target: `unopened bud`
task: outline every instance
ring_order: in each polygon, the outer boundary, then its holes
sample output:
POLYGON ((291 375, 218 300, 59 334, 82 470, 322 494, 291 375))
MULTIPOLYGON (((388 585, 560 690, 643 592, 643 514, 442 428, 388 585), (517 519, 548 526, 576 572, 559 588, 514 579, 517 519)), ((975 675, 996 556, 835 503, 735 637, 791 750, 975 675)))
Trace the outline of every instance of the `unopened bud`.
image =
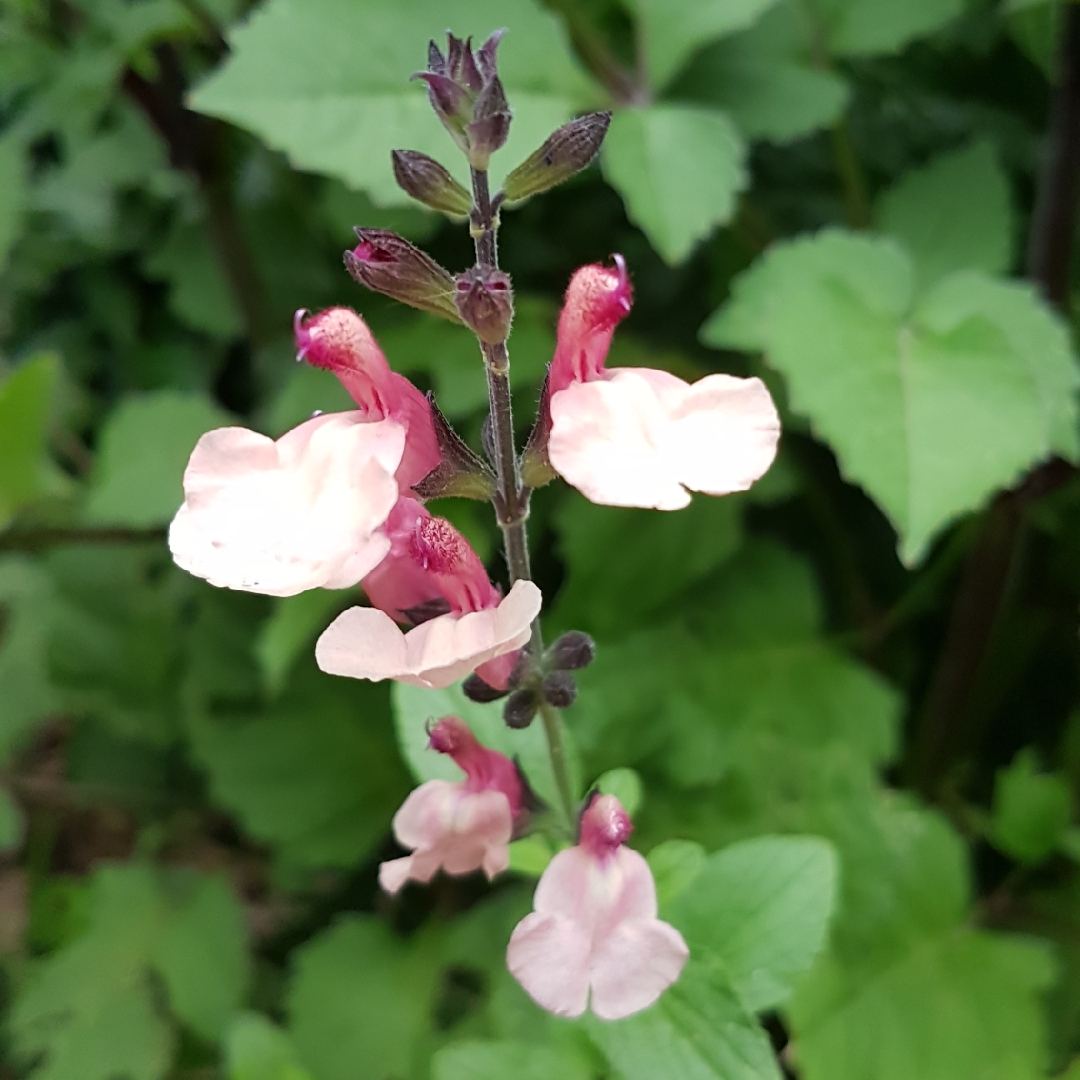
POLYGON ((441 122, 468 157, 473 168, 486 171, 490 155, 505 144, 512 116, 497 72, 496 49, 505 31, 495 32, 475 53, 470 39, 463 40, 449 34, 446 55, 431 41, 428 52, 428 70, 413 75, 427 84, 429 101, 441 122))
POLYGON ((556 670, 548 673, 541 682, 541 694, 547 703, 557 708, 567 708, 573 704, 577 695, 577 685, 575 679, 569 672, 556 670))
POLYGON ((507 691, 501 691, 491 686, 474 672, 462 684, 462 690, 466 697, 477 703, 489 703, 506 696, 507 691))
POLYGON ((475 268, 459 274, 455 280, 455 290, 454 299, 460 320, 474 332, 482 342, 493 345, 505 341, 509 334, 513 315, 513 295, 509 276, 501 271, 484 268, 475 268))
POLYGON ((581 669, 591 664, 595 657, 596 648, 594 640, 588 635, 579 631, 568 631, 555 641, 548 650, 546 658, 552 669, 564 671, 581 669))
POLYGON ((533 154, 508 174, 502 189, 504 200, 509 203, 517 203, 548 190, 561 183, 587 166, 598 152, 609 127, 612 113, 604 111, 592 113, 572 121, 556 130, 533 154))
POLYGON ((525 729, 531 724, 540 703, 535 690, 531 688, 523 688, 513 692, 506 700, 503 711, 503 718, 507 726, 513 729, 525 729))
POLYGON ((344 262, 349 272, 356 280, 368 288, 416 308, 438 315, 454 322, 461 321, 454 303, 455 280, 448 272, 423 252, 396 234, 387 230, 356 228, 360 243, 351 251, 344 252, 344 262))
POLYGON ((467 217, 471 208, 471 198, 467 190, 440 164, 432 158, 417 151, 403 150, 394 150, 392 154, 393 172, 398 185, 409 195, 433 209, 454 217, 467 217))

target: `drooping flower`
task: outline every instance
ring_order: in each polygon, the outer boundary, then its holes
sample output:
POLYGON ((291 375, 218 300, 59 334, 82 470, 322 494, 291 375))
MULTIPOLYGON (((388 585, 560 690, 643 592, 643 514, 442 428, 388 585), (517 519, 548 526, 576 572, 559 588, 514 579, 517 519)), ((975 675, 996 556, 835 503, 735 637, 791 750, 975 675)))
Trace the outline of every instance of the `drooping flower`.
POLYGON ((382 527, 399 498, 396 478, 406 445, 406 429, 394 419, 367 423, 358 411, 315 417, 275 440, 241 427, 219 428, 200 437, 184 474, 185 500, 170 526, 169 543, 176 564, 217 586, 286 597, 315 587, 342 588, 355 584, 372 570, 392 546, 382 527))
POLYGON ((447 520, 434 517, 415 500, 401 499, 386 524, 392 547, 384 560, 361 582, 374 607, 347 609, 325 631, 316 644, 316 659, 321 669, 329 673, 378 681, 389 678, 426 687, 443 688, 476 670, 488 684, 505 689, 517 653, 526 643, 541 605, 540 591, 532 582, 518 581, 504 598, 492 584, 476 552, 447 520))
POLYGON ((412 855, 380 864, 380 885, 389 893, 396 893, 409 879, 427 883, 439 869, 451 875, 463 875, 481 868, 490 880, 509 865, 509 845, 522 805, 522 785, 512 760, 481 745, 464 721, 452 715, 439 721, 430 729, 430 748, 450 756, 466 775, 465 781, 431 780, 419 786, 408 797, 394 817, 393 830, 400 845, 413 849, 412 855))
POLYGON ((508 968, 538 1005, 559 1016, 580 1016, 588 1006, 601 1019, 618 1020, 650 1006, 679 976, 688 956, 687 946, 678 931, 658 918, 655 886, 649 865, 639 853, 624 846, 632 828, 628 815, 613 795, 596 795, 582 816, 579 844, 556 855, 543 873, 535 892, 533 913, 525 917, 514 930, 507 951, 508 968))
POLYGON ((392 371, 383 353, 363 319, 349 308, 337 307, 309 316, 302 310, 295 314, 294 329, 299 359, 334 373, 352 397, 365 421, 393 419, 405 428, 407 445, 395 478, 405 493, 436 467, 441 459, 428 400, 406 377, 392 371))
POLYGON ((559 322, 558 343, 550 374, 550 432, 547 451, 552 467, 592 501, 601 504, 674 510, 689 505, 692 490, 717 496, 749 488, 772 464, 780 432, 779 418, 767 389, 758 378, 743 379, 721 374, 710 375, 690 384, 667 372, 646 368, 605 369, 604 363, 615 327, 630 310, 632 293, 623 260, 617 255, 615 269, 592 264, 579 269, 571 280, 559 322))

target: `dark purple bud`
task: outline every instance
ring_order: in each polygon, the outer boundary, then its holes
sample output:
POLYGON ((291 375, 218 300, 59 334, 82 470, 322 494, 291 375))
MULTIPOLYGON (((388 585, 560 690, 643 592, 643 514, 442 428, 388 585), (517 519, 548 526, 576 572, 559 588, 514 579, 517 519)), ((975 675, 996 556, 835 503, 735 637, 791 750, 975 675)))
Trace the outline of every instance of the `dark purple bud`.
POLYGON ((494 32, 476 53, 476 60, 484 82, 489 81, 497 77, 496 51, 501 40, 508 31, 504 28, 494 32))
POLYGON ((577 685, 573 676, 568 671, 552 671, 545 676, 541 684, 541 693, 544 701, 557 708, 567 708, 573 704, 577 695, 577 685))
POLYGON ((527 728, 531 723, 540 704, 536 691, 531 688, 523 688, 513 692, 506 700, 503 711, 504 721, 508 727, 515 729, 527 728))
POLYGON ((491 686, 474 672, 462 684, 462 690, 466 697, 477 703, 489 703, 506 696, 508 691, 501 691, 491 686))
POLYGON ((579 631, 568 631, 555 641, 547 651, 546 659, 551 668, 562 671, 581 669, 589 665, 595 657, 596 648, 593 639, 588 635, 579 631))
POLYGON ((430 40, 428 48, 428 71, 438 74, 447 74, 447 67, 446 60, 434 40, 430 40))
POLYGON ((459 274, 455 280, 455 303, 462 322, 476 333, 479 339, 486 344, 497 344, 505 341, 509 333, 513 315, 513 295, 509 275, 501 271, 484 268, 475 268, 459 274))
POLYGON ((484 501, 490 500, 496 492, 496 477, 490 467, 471 450, 449 423, 438 408, 433 395, 429 392, 428 397, 435 434, 441 456, 440 464, 412 488, 421 499, 444 497, 461 497, 484 501))
POLYGON ((461 148, 468 153, 468 143, 465 129, 471 118, 472 104, 469 94, 448 76, 430 72, 419 72, 412 77, 426 81, 430 104, 444 126, 461 148))
POLYGON ((356 232, 360 242, 352 251, 345 252, 344 262, 351 275, 365 287, 417 308, 457 322, 461 321, 454 303, 455 281, 448 272, 423 252, 395 233, 385 230, 357 228, 356 232))
POLYGON ((472 48, 472 39, 468 38, 462 45, 456 58, 456 63, 451 72, 451 76, 461 85, 474 94, 478 94, 483 87, 484 81, 478 68, 472 48))
POLYGON ((556 130, 538 150, 508 174, 501 191, 507 203, 517 203, 550 189, 586 167, 598 152, 609 127, 611 118, 611 112, 595 112, 579 118, 556 130))
POLYGON ((434 209, 454 217, 467 217, 471 208, 471 197, 467 190, 440 164, 430 157, 417 151, 395 150, 392 154, 393 171, 398 185, 412 197, 434 209))

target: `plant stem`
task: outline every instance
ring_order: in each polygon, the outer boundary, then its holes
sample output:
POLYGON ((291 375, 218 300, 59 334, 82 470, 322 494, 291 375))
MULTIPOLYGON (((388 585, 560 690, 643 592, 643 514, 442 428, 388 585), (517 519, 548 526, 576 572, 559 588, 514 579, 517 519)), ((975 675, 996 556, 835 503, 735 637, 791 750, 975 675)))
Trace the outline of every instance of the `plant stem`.
POLYGON ((872 223, 866 181, 854 147, 847 118, 842 116, 831 129, 830 134, 834 164, 842 186, 849 227, 855 229, 866 229, 872 223))
MULTIPOLYGON (((505 340, 496 344, 480 343, 487 377, 492 438, 497 478, 497 494, 493 501, 504 542, 504 549, 511 580, 531 580, 527 530, 529 491, 521 482, 514 438, 508 350, 505 340)), ((471 172, 474 205, 471 218, 477 269, 498 269, 497 215, 493 212, 487 171, 473 168, 471 172)), ((553 773, 567 824, 573 827, 576 805, 558 710, 543 701, 540 707, 553 773)), ((542 631, 538 617, 533 623, 531 639, 527 648, 537 657, 543 652, 542 631)))

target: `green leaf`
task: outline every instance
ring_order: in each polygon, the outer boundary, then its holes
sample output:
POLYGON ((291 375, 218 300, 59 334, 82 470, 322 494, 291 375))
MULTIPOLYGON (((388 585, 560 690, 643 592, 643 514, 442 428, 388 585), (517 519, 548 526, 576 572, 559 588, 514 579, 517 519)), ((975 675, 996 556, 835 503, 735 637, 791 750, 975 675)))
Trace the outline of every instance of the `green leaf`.
POLYGON ((0 528, 7 524, 19 509, 45 495, 63 493, 69 485, 50 459, 48 441, 50 421, 60 376, 60 363, 55 355, 42 354, 13 369, 0 382, 0 528))
POLYGON ((180 578, 158 543, 140 545, 65 546, 52 551, 48 560, 58 591, 49 628, 50 673, 69 711, 98 718, 120 736, 166 746, 179 735, 177 670, 180 657, 180 615, 174 583, 180 578))
POLYGON ((589 1061, 569 1048, 560 1046, 547 1046, 509 1041, 491 1042, 468 1041, 454 1043, 445 1047, 434 1056, 432 1067, 432 1080, 507 1080, 511 1077, 518 1080, 591 1080, 594 1072, 589 1061))
POLYGON ((526 877, 539 878, 550 862, 554 854, 547 842, 540 835, 533 835, 514 841, 509 845, 510 861, 509 866, 510 870, 526 877))
MULTIPOLYGON (((16 1000, 11 1021, 17 1052, 25 1060, 44 1058, 32 1074, 34 1080, 118 1080, 160 1080, 170 1063, 174 1038, 166 1018, 160 1012, 151 970, 163 977, 173 1005, 184 1019, 214 1020, 215 1031, 223 1022, 217 1008, 235 1004, 243 987, 235 979, 238 951, 243 949, 242 927, 235 900, 222 900, 220 883, 196 879, 188 871, 166 876, 140 865, 104 866, 95 873, 90 923, 85 933, 41 963, 16 1000)), ((195 1029, 209 1036, 207 1026, 195 1029)))
POLYGON ((927 941, 865 982, 836 961, 820 964, 801 987, 792 1006, 799 1070, 806 1080, 905 1080, 916 1075, 922 1080, 982 1080, 987 1077, 1032 1080, 1044 1076, 1043 1025, 1039 996, 1053 978, 1053 965, 1046 949, 1031 942, 967 930, 957 930, 927 941))
POLYGON ((25 820, 22 810, 6 790, 0 789, 0 852, 10 852, 21 845, 25 834, 25 820))
POLYGON ((60 695, 52 685, 48 660, 48 640, 54 597, 53 583, 46 571, 38 564, 27 558, 9 556, 0 560, 0 684, 5 690, 0 696, 0 760, 6 760, 36 724, 60 707, 60 695))
POLYGON ((899 4, 884 0, 815 0, 815 7, 831 53, 838 55, 869 55, 895 52, 914 39, 932 33, 957 17, 963 9, 963 0, 907 0, 899 4))
POLYGON ((449 715, 456 715, 465 720, 481 743, 517 761, 537 795, 550 806, 559 806, 558 790, 553 775, 542 725, 538 721, 522 731, 507 727, 502 718, 503 701, 482 705, 467 698, 458 686, 437 691, 395 682, 392 691, 395 723, 402 756, 417 780, 422 782, 432 779, 461 780, 463 773, 450 758, 431 750, 428 745, 427 723, 449 715))
MULTIPOLYGON (((425 66, 424 42, 443 39, 448 17, 444 5, 431 0, 408 4, 377 0, 359 6, 349 0, 271 0, 231 34, 231 59, 193 94, 193 107, 244 126, 287 155, 297 167, 328 174, 369 192, 378 205, 407 204, 411 201, 393 182, 390 152, 405 146, 434 156, 467 181, 467 170, 429 105, 422 86, 409 82, 411 74, 425 66)), ((553 17, 528 0, 462 0, 453 7, 453 32, 482 41, 498 27, 511 28, 499 51, 499 68, 514 114, 509 140, 498 161, 506 169, 527 156, 566 119, 588 91, 553 17)))
POLYGON ((280 693, 294 664, 304 649, 313 645, 318 634, 327 627, 332 619, 354 596, 353 590, 335 590, 313 589, 293 596, 274 599, 274 611, 260 627, 254 647, 269 692, 273 695, 280 693))
POLYGON ((761 1012, 781 1005, 790 997, 797 977, 806 971, 823 945, 836 894, 837 862, 832 846, 817 838, 765 837, 732 845, 709 857, 700 873, 669 905, 665 916, 683 935, 693 956, 719 962, 748 1012, 761 1012))
POLYGON ((105 425, 85 507, 86 520, 135 527, 151 526, 168 522, 183 501, 182 479, 187 460, 199 437, 207 431, 233 422, 227 414, 201 396, 166 389, 154 393, 130 397, 119 405, 105 425))
POLYGON ((698 496, 678 514, 594 505, 575 493, 568 493, 556 514, 560 551, 570 572, 557 598, 551 622, 559 629, 580 629, 612 639, 648 621, 657 611, 677 600, 686 590, 734 553, 742 536, 739 501, 698 496), (611 558, 614 550, 619 550, 620 558, 611 558), (624 543, 632 535, 633 544, 624 543))
POLYGON ((329 371, 318 369, 306 364, 301 364, 294 367, 289 377, 264 414, 260 429, 276 439, 289 430, 310 419, 316 411, 327 412, 349 411, 355 408, 355 403, 338 379, 329 371))
POLYGON ((814 53, 816 40, 809 6, 794 0, 779 0, 752 28, 707 48, 694 59, 674 85, 672 93, 725 110, 747 138, 787 142, 836 122, 846 106, 851 92, 845 77, 821 68, 814 53))
POLYGON ((152 961, 164 980, 173 1010, 195 1033, 209 1040, 219 1040, 243 1001, 249 976, 245 915, 239 903, 224 879, 207 877, 200 880, 182 879, 176 885, 183 890, 180 905, 163 929, 153 948, 152 961))
POLYGON ((715 39, 732 34, 753 24, 777 0, 697 0, 672 6, 661 0, 636 0, 635 5, 638 15, 651 86, 656 90, 661 90, 694 52, 715 39))
POLYGON ((1039 773, 1034 752, 1028 749, 1018 754, 1008 768, 999 772, 996 778, 991 829, 992 839, 996 846, 1023 863, 1036 864, 1051 855, 1062 842, 1071 818, 1071 794, 1068 784, 1060 776, 1039 773))
POLYGON ((20 235, 26 194, 26 169, 25 152, 22 139, 14 132, 7 132, 0 140, 0 271, 4 268, 9 253, 20 235))
POLYGON ((289 1029, 304 1063, 319 1080, 384 1080, 392 1076, 408 1076, 419 1050, 417 1043, 427 1030, 438 968, 430 939, 417 934, 408 942, 395 937, 389 929, 370 915, 345 917, 293 954, 295 973, 288 992, 289 1029))
POLYGON ((625 1080, 779 1080, 781 1074, 767 1034, 744 1010, 722 973, 692 955, 679 980, 651 1008, 623 1020, 612 1022, 590 1021, 587 1031, 625 1080))
POLYGON ((602 164, 605 177, 622 196, 630 219, 642 229, 657 252, 672 266, 686 260, 697 244, 734 215, 737 195, 747 183, 744 142, 725 114, 698 106, 664 104, 620 111, 614 115, 603 149, 602 164))
POLYGON ((898 240, 914 259, 917 283, 924 288, 957 269, 979 269, 992 276, 1007 272, 1012 258, 1013 224, 1009 183, 992 144, 981 140, 963 149, 940 156, 921 168, 905 175, 879 198, 876 215, 881 232, 898 240))
POLYGON ((615 796, 632 819, 640 808, 644 793, 640 775, 632 768, 617 768, 606 772, 596 780, 595 787, 600 793, 615 796))
POLYGON ((226 1063, 228 1080, 311 1080, 311 1076, 299 1062, 297 1052, 286 1034, 260 1014, 245 1012, 236 1016, 229 1030, 226 1048, 226 1063))
POLYGON ((322 675, 311 661, 297 672, 283 696, 268 706, 218 707, 212 715, 196 709, 189 718, 189 736, 196 759, 207 770, 215 799, 238 816, 251 836, 274 846, 285 864, 298 867, 348 867, 366 858, 385 833, 394 811, 407 793, 407 783, 396 760, 383 688, 322 675))
POLYGON ((1024 471, 1052 454, 1077 456, 1076 369, 1065 328, 1026 285, 993 281, 974 271, 949 275, 916 304, 913 295, 913 269, 910 258, 892 241, 832 231, 777 246, 736 282, 733 301, 706 324, 701 336, 709 344, 764 350, 769 362, 787 376, 791 403, 836 450, 845 474, 876 498, 898 529, 904 561, 916 562, 940 528, 962 514, 977 508, 996 490, 1014 482, 1024 471))
POLYGON ((647 859, 655 881, 660 912, 666 918, 668 907, 694 881, 706 865, 706 851, 701 845, 693 841, 673 839, 659 844, 649 852, 647 859))

